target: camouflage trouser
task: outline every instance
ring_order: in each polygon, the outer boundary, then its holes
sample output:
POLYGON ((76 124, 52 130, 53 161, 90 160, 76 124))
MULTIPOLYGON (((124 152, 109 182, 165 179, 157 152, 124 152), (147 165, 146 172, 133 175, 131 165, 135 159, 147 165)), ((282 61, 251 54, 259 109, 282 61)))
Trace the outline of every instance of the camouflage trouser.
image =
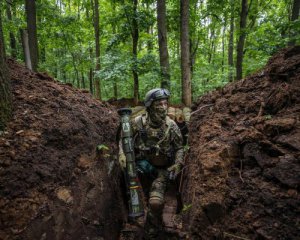
POLYGON ((165 192, 166 192, 168 181, 168 171, 163 169, 158 169, 158 176, 153 180, 149 194, 149 210, 147 214, 146 222, 145 227, 145 231, 147 239, 157 239, 157 237, 159 233, 163 228, 162 212, 164 207, 165 192))

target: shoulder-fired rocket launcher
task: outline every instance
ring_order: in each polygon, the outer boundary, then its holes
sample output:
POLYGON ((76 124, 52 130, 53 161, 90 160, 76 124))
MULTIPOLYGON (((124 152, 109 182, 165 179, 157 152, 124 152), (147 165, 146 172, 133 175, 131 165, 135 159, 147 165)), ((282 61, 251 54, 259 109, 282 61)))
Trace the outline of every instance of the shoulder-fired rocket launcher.
POLYGON ((121 131, 122 145, 123 151, 126 157, 126 171, 125 173, 127 188, 129 195, 129 217, 133 218, 138 217, 144 215, 143 207, 140 195, 141 188, 136 171, 135 160, 133 141, 133 137, 132 130, 130 124, 130 117, 132 110, 128 108, 122 108, 117 111, 121 118, 121 131))

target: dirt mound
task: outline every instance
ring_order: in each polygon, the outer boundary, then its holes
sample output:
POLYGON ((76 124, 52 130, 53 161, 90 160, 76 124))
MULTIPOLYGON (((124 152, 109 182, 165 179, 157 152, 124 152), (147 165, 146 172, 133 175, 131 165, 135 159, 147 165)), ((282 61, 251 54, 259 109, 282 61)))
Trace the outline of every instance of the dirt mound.
POLYGON ((89 94, 66 85, 60 84, 45 74, 32 72, 10 60, 8 64, 11 70, 14 100, 13 98, 14 115, 6 131, 0 137, 0 239, 103 239, 117 239, 118 231, 121 227, 124 208, 119 185, 120 174, 113 154, 116 150, 115 139, 115 134, 118 122, 118 117, 114 108, 107 104, 92 99, 89 94), (99 145, 98 155, 94 152, 99 145))
POLYGON ((283 50, 270 59, 266 67, 249 78, 228 85, 224 88, 201 97, 194 107, 190 127, 190 134, 189 139, 190 149, 187 165, 184 200, 185 200, 186 218, 185 227, 190 231, 192 239, 300 239, 300 198, 299 194, 300 176, 300 46, 283 50))

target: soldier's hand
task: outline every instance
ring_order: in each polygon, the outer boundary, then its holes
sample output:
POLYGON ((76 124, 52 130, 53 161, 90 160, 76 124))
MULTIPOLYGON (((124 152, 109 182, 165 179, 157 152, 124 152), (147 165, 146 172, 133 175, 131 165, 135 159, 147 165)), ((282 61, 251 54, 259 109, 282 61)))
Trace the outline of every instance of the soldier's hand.
POLYGON ((176 163, 174 164, 167 169, 169 172, 169 176, 170 180, 175 180, 179 173, 180 173, 181 169, 181 164, 176 163))
POLYGON ((120 153, 119 154, 119 163, 120 165, 122 170, 124 170, 126 167, 126 157, 124 153, 122 152, 120 153))

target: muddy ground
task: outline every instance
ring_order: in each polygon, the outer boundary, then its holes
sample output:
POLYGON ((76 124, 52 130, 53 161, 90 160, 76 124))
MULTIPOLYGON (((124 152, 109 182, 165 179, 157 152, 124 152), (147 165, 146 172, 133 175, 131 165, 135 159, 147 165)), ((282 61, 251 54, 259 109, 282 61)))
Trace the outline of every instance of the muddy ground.
POLYGON ((6 130, 0 137, 0 239, 117 239, 119 230, 123 223, 124 203, 121 197, 120 182, 120 171, 115 158, 116 147, 115 140, 115 132, 119 121, 115 108, 108 104, 92 99, 91 95, 83 91, 77 90, 68 85, 60 84, 45 74, 32 72, 9 59, 8 64, 10 68, 13 88, 13 117, 6 130), (100 149, 96 155, 96 148, 100 144, 100 149))
POLYGON ((201 97, 194 106, 191 120, 189 141, 190 149, 186 160, 187 164, 184 196, 185 208, 185 229, 190 232, 191 239, 300 239, 300 198, 299 193, 300 177, 300 51, 300 46, 283 50, 270 59, 266 67, 247 79, 229 84, 223 88, 201 97))
MULTIPOLYGON (((300 171, 300 131, 299 127, 300 105, 300 47, 283 50, 272 58, 265 68, 250 77, 203 96, 195 103, 190 124, 189 147, 184 171, 183 192, 184 207, 181 214, 184 220, 182 231, 186 233, 187 239, 300 239, 300 200, 299 193, 300 171)), ((0 134, 0 239, 100 239, 119 239, 121 231, 126 220, 126 207, 120 167, 116 158, 117 148, 115 141, 115 136, 118 123, 116 108, 109 104, 95 100, 85 91, 76 90, 71 86, 58 83, 46 74, 32 72, 9 59, 13 88, 14 115, 5 132, 0 134)), ((128 100, 125 104, 121 102, 115 104, 118 108, 132 103, 128 100)))

